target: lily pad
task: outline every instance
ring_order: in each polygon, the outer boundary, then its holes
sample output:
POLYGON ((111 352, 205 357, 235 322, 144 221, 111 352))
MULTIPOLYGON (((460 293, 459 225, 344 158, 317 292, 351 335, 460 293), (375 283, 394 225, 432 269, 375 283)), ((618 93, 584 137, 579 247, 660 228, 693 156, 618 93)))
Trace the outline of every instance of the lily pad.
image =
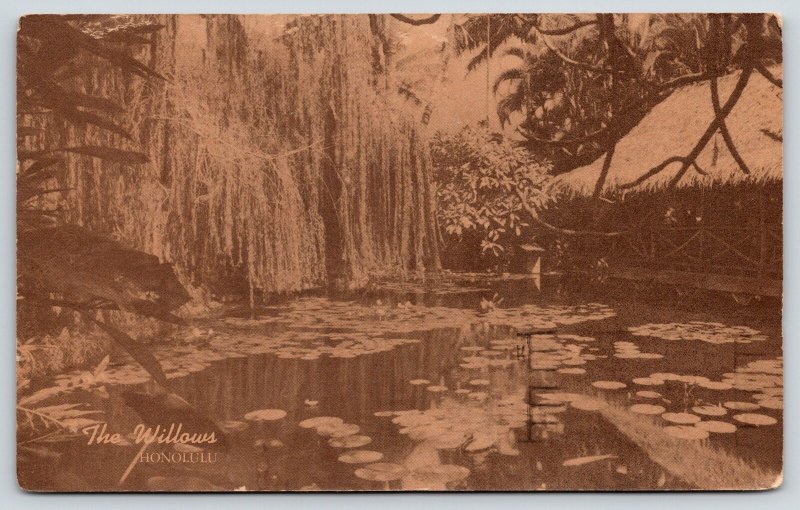
POLYGON ((665 412, 665 408, 659 405, 645 404, 635 404, 629 407, 630 411, 638 414, 651 415, 659 415, 665 412))
POLYGON ((316 428, 317 433, 324 436, 328 436, 334 438, 342 438, 356 434, 360 431, 360 427, 355 424, 347 424, 345 423, 336 425, 330 424, 326 425, 322 425, 316 428))
POLYGON ((661 398, 661 393, 653 391, 644 390, 642 391, 636 391, 635 395, 642 398, 661 398))
POLYGON ((598 411, 604 409, 609 405, 604 401, 597 399, 587 398, 583 398, 575 399, 570 402, 570 406, 576 409, 587 411, 598 411))
POLYGON ((280 409, 260 409, 262 410, 251 411, 244 415, 244 419, 251 421, 261 422, 264 421, 274 421, 282 419, 287 416, 287 412, 280 409))
POLYGON ((235 433, 240 432, 246 430, 250 425, 246 422, 235 420, 227 420, 218 423, 219 427, 226 433, 235 433))
POLYGON ((408 470, 402 465, 391 463, 380 462, 370 464, 355 470, 355 476, 362 479, 373 481, 388 482, 400 479, 408 474, 408 470))
POLYGON ((632 381, 634 384, 646 386, 656 386, 665 384, 663 380, 649 377, 641 377, 639 378, 634 378, 632 381))
POLYGON ((350 435, 342 437, 333 437, 328 441, 329 445, 335 448, 356 448, 364 446, 372 442, 370 437, 363 435, 350 435))
POLYGON ((701 420, 700 417, 694 414, 681 412, 681 413, 670 412, 666 412, 660 416, 665 420, 674 423, 684 425, 693 424, 698 422, 701 420))
POLYGON ((566 368, 561 368, 557 370, 558 373, 572 375, 581 375, 586 374, 586 370, 582 368, 576 367, 570 367, 566 368))
POLYGON ((727 414, 727 409, 721 406, 709 405, 704 405, 702 406, 696 406, 692 408, 692 411, 697 414, 708 416, 723 416, 727 414))
POLYGON ((318 416, 301 421, 299 424, 300 427, 306 429, 312 429, 317 428, 323 425, 341 425, 344 423, 342 419, 337 417, 323 416, 318 416))
POLYGON ((626 388, 627 386, 626 384, 618 381, 610 381, 598 380, 600 381, 595 381, 591 383, 593 387, 600 389, 607 390, 616 390, 626 388))
POLYGON ((773 425, 777 423, 777 419, 767 415, 754 413, 743 413, 732 416, 735 420, 748 425, 759 426, 766 426, 773 425))
POLYGON ((761 406, 758 404, 750 402, 734 401, 723 402, 724 407, 732 410, 743 411, 751 411, 759 409, 761 406))
POLYGON ((374 463, 383 459, 384 455, 380 452, 368 450, 352 450, 343 454, 338 457, 338 461, 349 464, 357 464, 374 463))

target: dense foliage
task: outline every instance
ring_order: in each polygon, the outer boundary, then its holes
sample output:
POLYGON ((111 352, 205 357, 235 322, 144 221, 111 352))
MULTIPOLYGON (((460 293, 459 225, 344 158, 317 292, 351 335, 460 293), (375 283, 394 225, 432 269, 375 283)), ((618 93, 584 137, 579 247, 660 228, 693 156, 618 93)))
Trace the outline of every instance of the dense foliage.
POLYGON ((455 134, 436 133, 431 144, 438 203, 438 222, 446 241, 443 256, 444 264, 454 267, 477 269, 491 268, 506 269, 519 253, 519 246, 531 241, 531 231, 527 213, 523 209, 517 190, 524 187, 538 208, 548 201, 547 186, 550 181, 548 164, 525 149, 497 134, 493 134, 485 126, 467 127, 455 134))
POLYGON ((494 90, 498 96, 497 113, 503 123, 511 123, 527 140, 528 147, 551 158, 557 171, 566 171, 590 162, 605 152, 677 86, 703 80, 754 64, 758 70, 781 59, 780 27, 776 18, 769 15, 639 14, 555 15, 529 14, 466 15, 453 29, 456 51, 472 54, 469 69, 473 70, 497 53, 513 62, 495 79, 494 90))

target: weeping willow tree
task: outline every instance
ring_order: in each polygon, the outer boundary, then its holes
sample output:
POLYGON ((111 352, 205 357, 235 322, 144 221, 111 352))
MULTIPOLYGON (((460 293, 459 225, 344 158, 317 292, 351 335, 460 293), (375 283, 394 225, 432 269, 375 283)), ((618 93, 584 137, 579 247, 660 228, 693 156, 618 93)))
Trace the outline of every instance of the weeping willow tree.
MULTIPOLYGON (((124 98, 124 120, 150 161, 132 169, 111 168, 115 164, 96 159, 70 158, 65 185, 71 189, 64 206, 73 221, 105 233, 175 264, 186 281, 224 293, 248 292, 252 302, 261 293, 290 292, 332 284, 350 287, 361 285, 374 272, 410 273, 439 269, 429 153, 423 133, 394 106, 388 35, 383 17, 327 15, 280 19, 233 16, 160 16, 164 28, 152 36, 152 44, 135 56, 160 72, 167 79, 157 84, 133 80, 109 69, 97 69, 88 76, 77 77, 87 94, 124 98), (265 35, 264 21, 273 22, 274 33, 265 35)), ((84 140, 116 135, 89 129, 64 131, 60 137, 84 140)))

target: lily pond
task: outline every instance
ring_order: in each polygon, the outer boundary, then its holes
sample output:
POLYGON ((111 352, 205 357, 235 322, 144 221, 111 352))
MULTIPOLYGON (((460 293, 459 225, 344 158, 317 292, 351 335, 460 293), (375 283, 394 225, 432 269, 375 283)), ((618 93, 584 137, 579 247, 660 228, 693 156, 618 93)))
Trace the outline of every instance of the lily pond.
POLYGON ((155 350, 175 391, 223 429, 226 445, 151 444, 144 453, 131 432, 147 418, 126 404, 125 392, 152 392, 156 386, 132 360, 91 372, 65 374, 20 399, 20 405, 66 409, 62 424, 74 430, 72 437, 20 445, 19 476, 24 486, 52 490, 190 491, 273 490, 581 490, 768 488, 781 481, 783 391, 780 316, 769 307, 694 307, 679 301, 564 291, 558 281, 462 275, 430 286, 390 282, 354 297, 302 297, 256 310, 233 310, 218 317, 193 320, 186 333, 155 350), (87 445, 85 427, 100 423, 122 437, 117 443, 87 445), (556 332, 524 338, 518 332, 550 329, 556 332), (86 466, 104 466, 88 479, 86 466))

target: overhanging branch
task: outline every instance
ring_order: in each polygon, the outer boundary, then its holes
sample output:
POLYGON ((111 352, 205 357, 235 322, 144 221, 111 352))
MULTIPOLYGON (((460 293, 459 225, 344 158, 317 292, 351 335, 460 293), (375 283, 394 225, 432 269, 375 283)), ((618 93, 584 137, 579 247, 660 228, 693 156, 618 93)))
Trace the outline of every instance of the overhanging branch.
POLYGON ((392 13, 391 12, 390 16, 400 21, 411 25, 418 26, 435 23, 441 16, 441 14, 434 14, 427 18, 418 19, 412 18, 402 14, 392 13))

